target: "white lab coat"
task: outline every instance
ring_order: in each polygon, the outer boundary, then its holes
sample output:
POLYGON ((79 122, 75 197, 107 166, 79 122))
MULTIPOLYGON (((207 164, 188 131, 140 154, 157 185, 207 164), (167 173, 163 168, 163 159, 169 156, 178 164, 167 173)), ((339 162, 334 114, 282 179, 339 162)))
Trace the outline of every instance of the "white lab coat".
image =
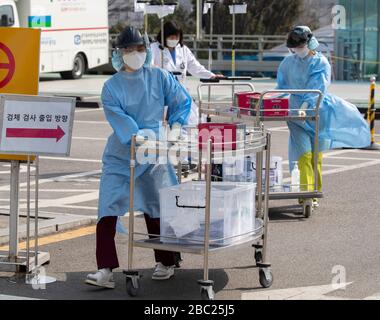
MULTIPOLYGON (((182 48, 180 45, 177 45, 176 50, 176 63, 174 63, 173 59, 170 52, 168 48, 165 48, 163 52, 163 69, 164 69, 170 72, 180 72, 182 76, 177 76, 177 78, 185 88, 189 91, 186 85, 187 72, 193 76, 202 79, 209 79, 216 75, 209 71, 202 65, 198 62, 194 55, 189 48, 185 44, 182 48)), ((162 51, 160 48, 160 43, 156 42, 151 44, 152 56, 152 64, 156 67, 162 67, 162 51)), ((198 124, 199 120, 199 114, 198 107, 193 101, 192 105, 191 112, 189 119, 189 124, 192 125, 198 124)))

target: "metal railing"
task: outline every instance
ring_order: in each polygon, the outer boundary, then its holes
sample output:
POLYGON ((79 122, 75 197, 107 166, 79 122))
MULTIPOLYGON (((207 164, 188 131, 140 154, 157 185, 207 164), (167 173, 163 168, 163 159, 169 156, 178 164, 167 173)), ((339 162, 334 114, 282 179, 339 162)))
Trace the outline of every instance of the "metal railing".
MULTIPOLYGON (((236 63, 236 69, 241 72, 256 73, 268 72, 272 73, 276 72, 282 60, 288 53, 285 46, 286 36, 268 35, 235 35, 236 54, 237 58, 236 63)), ((209 62, 208 55, 211 49, 213 56, 212 71, 231 71, 232 66, 231 59, 231 55, 233 40, 233 36, 225 34, 217 34, 212 36, 204 35, 202 40, 197 40, 196 35, 188 34, 184 36, 184 42, 194 54, 201 64, 207 67, 209 62)), ((328 57, 332 55, 329 51, 329 46, 335 42, 334 37, 319 38, 320 43, 324 45, 328 57)), ((111 49, 117 37, 117 34, 110 34, 111 49)), ((151 39, 155 39, 155 35, 150 35, 151 39)))

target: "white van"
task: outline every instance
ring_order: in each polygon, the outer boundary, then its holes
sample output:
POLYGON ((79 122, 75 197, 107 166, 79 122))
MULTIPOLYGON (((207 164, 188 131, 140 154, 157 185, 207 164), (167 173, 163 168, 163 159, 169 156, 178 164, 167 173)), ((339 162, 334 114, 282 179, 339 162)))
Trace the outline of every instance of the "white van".
POLYGON ((109 63, 109 38, 108 15, 108 0, 13 0, 0 0, 0 27, 42 28, 41 41, 41 58, 40 69, 41 73, 60 72, 63 79, 77 79, 82 77, 86 70, 109 63))

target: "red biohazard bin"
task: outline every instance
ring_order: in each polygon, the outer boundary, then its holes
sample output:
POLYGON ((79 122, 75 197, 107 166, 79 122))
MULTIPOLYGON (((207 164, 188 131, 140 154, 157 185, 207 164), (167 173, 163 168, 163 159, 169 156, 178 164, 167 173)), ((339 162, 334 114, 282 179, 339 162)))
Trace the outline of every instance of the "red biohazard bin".
POLYGON ((239 93, 235 93, 235 105, 240 109, 240 113, 244 115, 248 115, 253 114, 248 110, 251 109, 252 109, 251 104, 251 99, 256 97, 257 93, 251 92, 243 92, 239 93), (243 110, 241 109, 247 109, 247 111, 243 110))
MULTIPOLYGON (((269 93, 265 95, 261 108, 263 110, 263 116, 270 117, 275 117, 280 116, 285 117, 289 116, 289 96, 284 96, 284 94, 273 93, 269 93)), ((237 106, 241 109, 255 109, 256 105, 260 98, 261 94, 259 93, 250 93, 247 92, 243 93, 236 93, 236 102, 237 106)), ((240 113, 245 114, 244 110, 240 113)), ((256 113, 252 112, 250 113, 253 115, 256 113)))
POLYGON ((199 133, 199 149, 203 151, 207 151, 207 145, 210 138, 213 143, 213 150, 220 151, 232 150, 236 150, 244 147, 246 130, 246 124, 236 123, 229 124, 225 123, 204 123, 198 125, 199 133))

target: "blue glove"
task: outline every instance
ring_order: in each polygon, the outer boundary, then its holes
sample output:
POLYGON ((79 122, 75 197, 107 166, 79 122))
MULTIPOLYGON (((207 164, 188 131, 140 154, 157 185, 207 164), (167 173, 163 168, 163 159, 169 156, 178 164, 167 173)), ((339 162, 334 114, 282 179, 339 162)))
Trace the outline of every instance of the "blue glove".
POLYGON ((120 50, 117 50, 113 52, 112 57, 112 65, 114 69, 118 72, 122 70, 124 66, 124 64, 122 54, 120 50))

